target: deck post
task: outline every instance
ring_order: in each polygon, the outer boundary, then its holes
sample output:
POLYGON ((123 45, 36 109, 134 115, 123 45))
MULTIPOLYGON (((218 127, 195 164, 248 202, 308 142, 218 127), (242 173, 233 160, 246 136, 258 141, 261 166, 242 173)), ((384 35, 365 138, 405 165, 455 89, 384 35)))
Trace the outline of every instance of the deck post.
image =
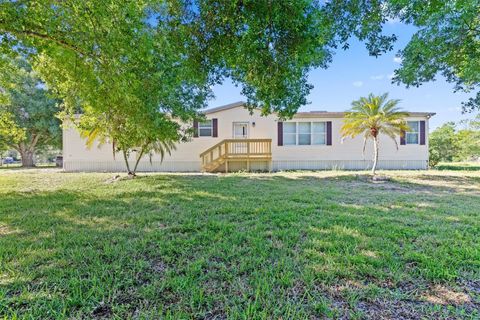
POLYGON ((250 141, 245 142, 247 143, 247 172, 251 171, 250 170, 250 159, 249 161, 250 153, 250 141))

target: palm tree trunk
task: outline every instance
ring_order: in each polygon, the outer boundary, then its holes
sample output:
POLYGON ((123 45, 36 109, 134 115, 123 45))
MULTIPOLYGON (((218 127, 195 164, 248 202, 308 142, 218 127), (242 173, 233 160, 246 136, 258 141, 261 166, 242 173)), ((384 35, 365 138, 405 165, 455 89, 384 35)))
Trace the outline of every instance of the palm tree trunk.
POLYGON ((378 165, 379 144, 378 139, 377 137, 373 137, 374 147, 374 156, 373 160, 372 175, 375 175, 376 171, 377 163, 378 165))

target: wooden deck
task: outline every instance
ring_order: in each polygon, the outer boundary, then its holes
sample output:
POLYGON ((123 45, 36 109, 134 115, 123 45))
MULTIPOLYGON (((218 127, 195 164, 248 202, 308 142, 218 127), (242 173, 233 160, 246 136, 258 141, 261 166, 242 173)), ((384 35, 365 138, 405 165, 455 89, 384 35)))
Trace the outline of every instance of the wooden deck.
POLYGON ((245 161, 247 171, 250 171, 250 165, 252 162, 267 161, 270 163, 272 157, 271 152, 271 139, 225 139, 202 153, 200 155, 203 171, 212 172, 218 170, 219 166, 225 165, 225 172, 229 172, 229 162, 234 161, 245 161))

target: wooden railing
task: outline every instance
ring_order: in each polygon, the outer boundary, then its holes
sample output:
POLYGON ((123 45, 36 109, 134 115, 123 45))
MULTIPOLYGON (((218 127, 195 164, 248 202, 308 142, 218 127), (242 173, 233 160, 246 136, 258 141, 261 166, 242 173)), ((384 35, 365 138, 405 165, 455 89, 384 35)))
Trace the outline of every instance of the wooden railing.
POLYGON ((218 162, 219 163, 229 159, 249 160, 262 159, 271 157, 271 139, 225 139, 200 154, 202 165, 205 168, 211 164, 218 162))

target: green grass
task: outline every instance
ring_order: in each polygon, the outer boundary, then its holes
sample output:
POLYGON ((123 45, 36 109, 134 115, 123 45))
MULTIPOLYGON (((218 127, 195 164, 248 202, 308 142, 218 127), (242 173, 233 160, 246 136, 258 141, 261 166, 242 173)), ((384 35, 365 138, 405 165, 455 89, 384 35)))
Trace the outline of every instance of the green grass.
POLYGON ((480 162, 443 162, 438 164, 435 168, 435 169, 440 170, 453 170, 458 171, 456 170, 465 171, 480 171, 480 162))
POLYGON ((480 172, 383 172, 394 180, 375 184, 361 173, 347 172, 205 175, 144 175, 132 180, 109 181, 113 174, 75 174, 44 170, 4 171, 0 173, 0 317, 41 319, 76 318, 256 319, 367 318, 454 318, 477 319, 480 315, 480 172))
POLYGON ((0 165, 0 170, 25 170, 30 169, 28 170, 35 169, 44 168, 46 169, 51 168, 55 168, 57 164, 53 163, 37 163, 34 168, 23 168, 21 164, 22 163, 14 163, 12 164, 4 164, 0 165))
POLYGON ((13 163, 11 164, 4 164, 0 165, 0 170, 12 170, 19 169, 21 168, 21 164, 19 163, 13 163))

